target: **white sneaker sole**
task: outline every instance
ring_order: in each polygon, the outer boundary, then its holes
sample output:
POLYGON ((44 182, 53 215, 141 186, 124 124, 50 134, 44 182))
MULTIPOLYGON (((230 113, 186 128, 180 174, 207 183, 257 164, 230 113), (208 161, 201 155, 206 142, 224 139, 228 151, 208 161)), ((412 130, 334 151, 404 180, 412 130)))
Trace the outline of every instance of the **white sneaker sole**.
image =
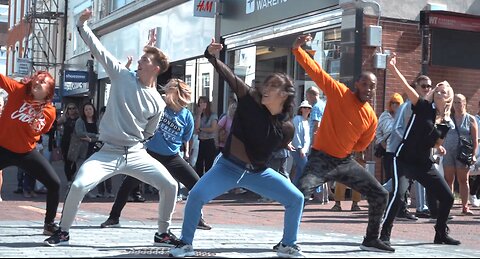
POLYGON ((51 244, 46 241, 44 241, 44 244, 47 246, 53 247, 60 246, 69 245, 69 241, 64 241, 57 244, 51 244))
POLYGON ((154 242, 153 245, 157 247, 175 247, 175 245, 173 244, 160 243, 154 242))
POLYGON ((169 256, 174 257, 185 257, 189 256, 187 257, 195 256, 195 252, 186 252, 188 253, 184 253, 176 255, 175 255, 171 253, 169 253, 169 256))
POLYGON ((120 228, 121 226, 121 224, 115 224, 111 225, 106 225, 104 226, 100 225, 101 228, 120 228))

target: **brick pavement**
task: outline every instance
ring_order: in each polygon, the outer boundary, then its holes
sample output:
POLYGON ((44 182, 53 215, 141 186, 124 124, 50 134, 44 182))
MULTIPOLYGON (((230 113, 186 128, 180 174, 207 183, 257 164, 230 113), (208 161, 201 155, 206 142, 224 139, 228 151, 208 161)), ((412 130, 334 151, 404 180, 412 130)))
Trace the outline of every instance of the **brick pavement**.
MULTIPOLYGON (((153 236, 156 231, 157 204, 153 195, 144 203, 128 203, 121 218, 122 228, 110 229, 99 229, 99 224, 105 220, 112 205, 112 199, 86 199, 82 204, 75 223, 71 230, 71 246, 52 248, 41 245, 46 236, 41 235, 45 203, 45 195, 29 200, 18 195, 12 194, 14 174, 7 171, 5 175, 6 185, 2 192, 5 201, 0 204, 0 257, 108 257, 112 256, 127 257, 167 257, 167 250, 152 247, 153 236)), ((416 222, 397 221, 392 236, 393 245, 398 251, 393 254, 383 254, 360 251, 359 246, 367 224, 366 202, 361 201, 362 212, 348 212, 351 202, 342 202, 343 207, 347 211, 333 212, 328 209, 333 205, 308 204, 304 213, 298 240, 299 244, 309 257, 464 257, 478 257, 479 251, 478 245, 480 229, 480 216, 468 217, 456 216, 450 224, 452 236, 461 240, 463 244, 458 246, 433 245, 433 223, 423 218, 416 222)), ((283 221, 283 207, 276 203, 257 203, 254 194, 235 195, 224 195, 204 207, 205 219, 215 227, 210 231, 198 230, 194 244, 198 256, 234 257, 272 257, 276 255, 269 249, 280 240, 283 221)), ((173 220, 173 232, 179 235, 184 204, 180 201, 176 207, 173 220)), ((457 216, 460 212, 460 206, 457 202, 452 214, 457 216)), ((475 208, 476 215, 480 214, 480 210, 475 208)))

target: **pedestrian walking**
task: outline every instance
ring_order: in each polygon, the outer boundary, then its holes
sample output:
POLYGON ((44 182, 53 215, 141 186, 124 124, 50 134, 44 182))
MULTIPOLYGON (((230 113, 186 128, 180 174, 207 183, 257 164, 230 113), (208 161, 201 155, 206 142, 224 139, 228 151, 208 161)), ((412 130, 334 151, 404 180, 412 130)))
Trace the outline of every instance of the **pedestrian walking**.
POLYGON ((60 179, 50 163, 35 147, 41 136, 49 131, 56 117, 55 107, 51 104, 54 95, 55 81, 53 77, 46 71, 38 71, 22 82, 18 82, 1 74, 0 75, 0 87, 8 93, 8 101, 0 118, 0 162, 0 170, 10 166, 16 166, 26 171, 30 176, 39 181, 48 189, 43 234, 49 235, 56 231, 58 227, 54 221, 59 201, 59 197, 60 179))
MULTIPOLYGON (((191 88, 186 83, 179 79, 171 79, 165 87, 165 100, 167 104, 166 108, 157 130, 152 139, 147 142, 147 152, 154 158, 164 165, 170 174, 184 185, 190 191, 199 179, 199 176, 193 168, 186 160, 188 160, 188 153, 184 152, 186 157, 180 157, 180 149, 184 142, 188 150, 188 144, 192 136, 194 127, 194 121, 193 116, 186 106, 190 103, 191 93, 191 88)), ((130 176, 126 176, 119 189, 108 219, 100 225, 102 228, 109 227, 117 227, 120 225, 119 220, 121 213, 127 202, 128 196, 140 181, 130 176)), ((208 230, 212 228, 201 218, 196 228, 208 230)))
POLYGON ((156 88, 157 84, 157 77, 168 69, 169 63, 167 58, 162 51, 155 47, 147 46, 143 49, 144 53, 138 62, 138 69, 136 73, 132 73, 126 68, 105 48, 87 25, 87 21, 93 13, 87 8, 80 16, 77 23, 77 28, 81 37, 89 48, 92 54, 105 69, 111 81, 112 85, 106 110, 101 120, 99 129, 100 135, 99 140, 104 143, 103 147, 83 163, 67 195, 63 208, 60 229, 44 241, 44 245, 53 246, 69 244, 69 230, 73 223, 83 197, 99 183, 117 174, 126 174, 152 185, 159 190, 158 232, 154 236, 154 242, 169 245, 176 239, 169 231, 178 187, 176 182, 163 165, 148 154, 142 142, 153 136, 165 107, 165 103, 156 88))
POLYGON ((437 84, 435 88, 423 99, 408 83, 396 66, 396 57, 394 53, 388 63, 388 68, 400 82, 412 105, 412 116, 406 128, 402 141, 395 152, 394 163, 394 173, 392 179, 393 187, 393 198, 388 205, 382 227, 380 239, 389 244, 394 220, 403 201, 410 179, 416 180, 426 188, 427 192, 432 192, 439 201, 438 216, 435 227, 434 244, 444 244, 457 245, 461 242, 452 238, 448 234, 447 220, 454 201, 454 197, 445 180, 436 169, 431 167, 434 163, 431 159, 432 148, 437 148, 441 154, 445 154, 445 150, 442 145, 451 123, 450 112, 454 93, 448 82, 444 81, 437 84))
POLYGON ((381 221, 388 199, 388 193, 376 179, 362 166, 355 159, 353 153, 364 151, 373 140, 377 125, 377 117, 373 109, 368 102, 374 95, 376 89, 377 79, 372 72, 362 72, 355 82, 355 90, 353 91, 343 84, 335 80, 313 59, 309 55, 301 46, 312 39, 311 35, 307 34, 298 37, 293 44, 293 53, 298 63, 303 67, 310 77, 321 89, 327 97, 327 102, 321 124, 314 137, 314 141, 303 175, 300 179, 299 188, 308 199, 317 187, 328 181, 334 181, 342 183, 366 196, 369 204, 369 218, 366 234, 360 249, 371 251, 394 252, 393 248, 379 240, 379 230, 381 221))
POLYGON ((200 217, 202 206, 216 197, 232 189, 240 187, 245 188, 260 195, 277 201, 285 207, 284 232, 277 254, 282 257, 302 257, 303 255, 296 243, 303 206, 303 196, 295 186, 286 178, 266 165, 273 151, 279 148, 285 148, 292 139, 294 130, 291 120, 293 116, 295 89, 293 82, 287 75, 279 73, 269 74, 263 84, 252 88, 247 85, 225 64, 215 57, 223 48, 222 44, 215 42, 213 38, 204 55, 220 75, 227 80, 229 86, 238 98, 238 103, 230 133, 222 154, 210 170, 201 178, 190 192, 185 208, 181 239, 175 248, 170 249, 170 255, 177 257, 194 256, 193 242, 196 226, 200 217))

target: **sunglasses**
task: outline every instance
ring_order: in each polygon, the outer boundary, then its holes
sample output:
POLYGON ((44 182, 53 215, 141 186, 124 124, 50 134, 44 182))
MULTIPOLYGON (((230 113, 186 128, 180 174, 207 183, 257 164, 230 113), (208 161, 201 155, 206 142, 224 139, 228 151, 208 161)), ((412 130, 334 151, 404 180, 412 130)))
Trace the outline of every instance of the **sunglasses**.
POLYGON ((68 107, 67 110, 75 110, 77 108, 75 107, 68 107))
POLYGON ((432 86, 427 84, 423 84, 419 86, 424 89, 431 88, 432 86))

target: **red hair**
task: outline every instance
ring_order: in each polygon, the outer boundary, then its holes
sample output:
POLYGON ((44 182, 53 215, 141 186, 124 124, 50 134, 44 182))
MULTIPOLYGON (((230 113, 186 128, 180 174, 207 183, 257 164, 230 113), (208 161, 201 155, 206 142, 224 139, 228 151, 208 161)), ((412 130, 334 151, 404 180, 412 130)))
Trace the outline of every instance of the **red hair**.
POLYGON ((48 84, 47 93, 45 100, 46 102, 50 102, 53 100, 54 94, 55 84, 55 80, 52 75, 49 72, 42 70, 39 71, 35 72, 31 77, 24 80, 24 82, 26 86, 26 92, 27 96, 31 96, 32 82, 33 79, 38 77, 38 76, 43 74, 46 78, 50 78, 52 80, 46 84, 48 84))

